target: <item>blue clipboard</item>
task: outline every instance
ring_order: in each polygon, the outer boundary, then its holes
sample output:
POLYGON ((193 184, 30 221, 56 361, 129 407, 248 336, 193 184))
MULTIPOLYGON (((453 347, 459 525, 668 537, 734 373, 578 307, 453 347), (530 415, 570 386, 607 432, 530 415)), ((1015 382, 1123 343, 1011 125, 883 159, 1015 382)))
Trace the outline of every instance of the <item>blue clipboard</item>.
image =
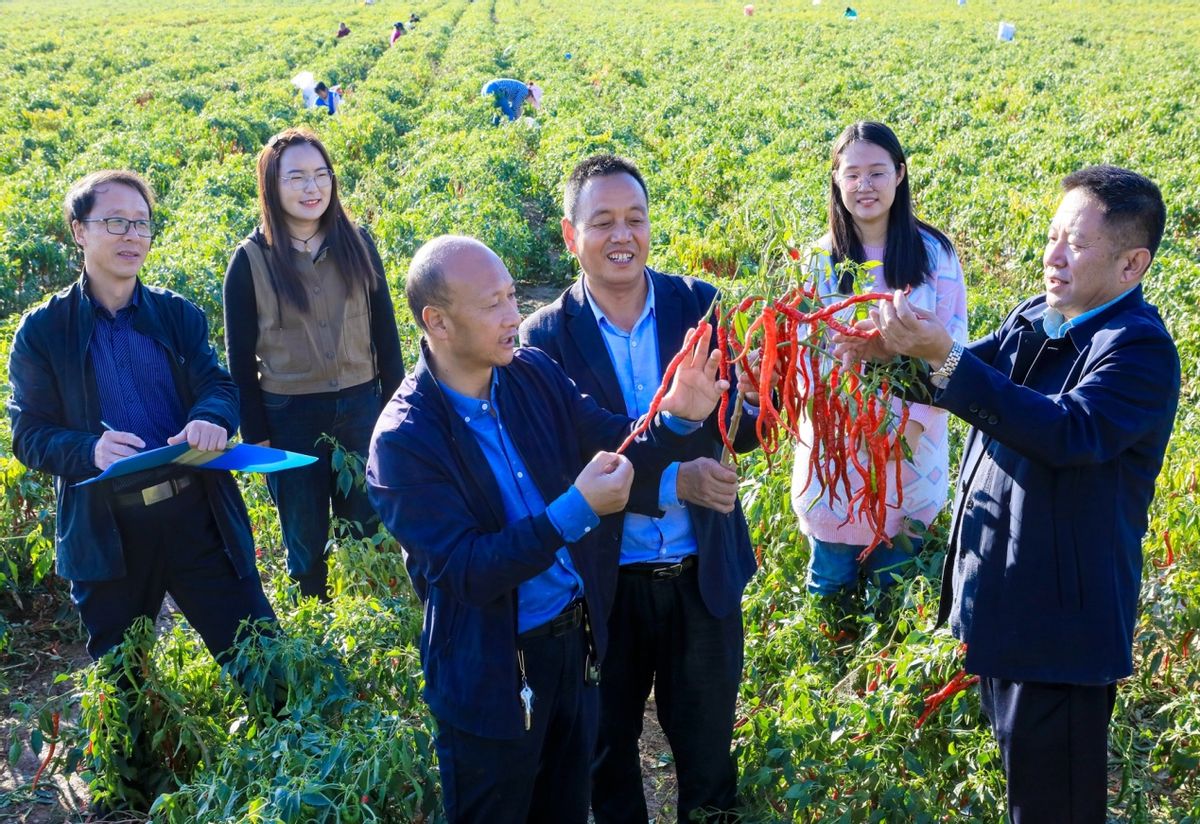
POLYGON ((169 464, 176 464, 196 469, 270 473, 304 466, 316 462, 316 457, 273 448, 249 444, 238 444, 221 451, 204 451, 193 449, 186 442, 143 452, 118 460, 108 467, 103 473, 74 485, 81 486, 138 472, 169 464))

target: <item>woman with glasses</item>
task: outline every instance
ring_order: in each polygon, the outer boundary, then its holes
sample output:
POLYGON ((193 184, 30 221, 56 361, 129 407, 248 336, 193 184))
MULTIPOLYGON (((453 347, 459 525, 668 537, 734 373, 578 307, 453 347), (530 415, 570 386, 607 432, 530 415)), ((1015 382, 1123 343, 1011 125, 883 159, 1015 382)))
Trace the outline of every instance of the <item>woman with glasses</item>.
POLYGON ((273 137, 258 155, 257 171, 261 224, 234 251, 224 282, 225 335, 229 368, 239 390, 243 440, 318 456, 318 463, 268 476, 269 489, 278 507, 289 572, 303 594, 325 599, 330 512, 351 523, 353 537, 374 535, 379 522, 361 485, 339 486, 331 437, 348 453, 364 461, 374 425, 382 406, 402 381, 403 370, 397 326, 380 256, 367 232, 357 226, 340 203, 337 180, 329 154, 316 135, 306 129, 288 129, 273 137))
MULTIPOLYGON (((909 301, 921 308, 936 313, 956 340, 967 341, 966 295, 961 266, 949 238, 914 215, 906 157, 894 132, 881 122, 857 122, 846 128, 834 143, 829 193, 829 231, 817 244, 823 253, 814 256, 812 273, 819 292, 830 300, 854 292, 853 273, 837 271, 841 261, 883 262, 868 273, 875 279, 865 287, 876 292, 910 288, 909 301)), ((919 548, 921 527, 928 524, 945 505, 949 485, 947 414, 931 406, 913 403, 903 434, 912 453, 902 468, 903 504, 896 508, 896 491, 890 489, 886 530, 893 546, 879 545, 860 568, 856 558, 873 539, 873 528, 847 511, 846 494, 832 496, 815 481, 808 485, 812 437, 802 439, 797 447, 792 489, 793 507, 812 548, 808 579, 809 592, 839 600, 844 608, 858 589, 860 573, 879 588, 888 588, 911 563, 912 554, 919 548)), ((852 493, 863 483, 851 473, 852 493)))

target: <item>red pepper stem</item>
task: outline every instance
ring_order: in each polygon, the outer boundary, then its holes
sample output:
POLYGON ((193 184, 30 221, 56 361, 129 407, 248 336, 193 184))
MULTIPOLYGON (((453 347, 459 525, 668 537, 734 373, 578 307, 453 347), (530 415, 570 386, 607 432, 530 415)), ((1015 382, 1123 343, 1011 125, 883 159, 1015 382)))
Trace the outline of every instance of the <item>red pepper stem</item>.
MULTIPOLYGON (((739 388, 735 400, 735 407, 731 417, 728 429, 728 437, 729 443, 733 443, 736 438, 741 422, 744 404, 744 392, 739 388)), ((731 451, 728 446, 723 446, 720 462, 723 466, 736 466, 736 454, 731 451)))

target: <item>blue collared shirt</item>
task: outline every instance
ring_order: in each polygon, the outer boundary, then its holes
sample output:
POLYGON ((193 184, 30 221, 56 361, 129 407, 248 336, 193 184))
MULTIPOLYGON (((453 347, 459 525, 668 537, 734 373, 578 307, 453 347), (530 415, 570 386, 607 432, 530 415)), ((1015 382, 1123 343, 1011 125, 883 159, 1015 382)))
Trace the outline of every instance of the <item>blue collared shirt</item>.
POLYGON ((135 287, 131 301, 114 315, 92 297, 85 275, 84 294, 94 313, 95 319, 88 352, 98 391, 102 420, 116 430, 135 434, 145 442, 147 450, 165 446, 167 439, 181 431, 186 421, 186 414, 173 379, 166 350, 157 341, 133 328, 133 322, 140 305, 140 285, 135 287))
POLYGON ((1057 309, 1047 308, 1043 317, 1043 328, 1048 337, 1052 339, 1058 339, 1062 337, 1072 328, 1095 316, 1127 296, 1136 286, 1135 286, 1102 305, 1087 311, 1071 319, 1066 319, 1057 309))
MULTIPOLYGON (((484 455, 500 489, 506 519, 509 524, 545 512, 566 543, 577 541, 599 524, 599 519, 574 484, 547 506, 532 480, 522 459, 506 430, 495 400, 497 377, 494 372, 488 400, 484 401, 458 393, 443 383, 442 388, 455 411, 469 427, 484 455)), ((583 581, 574 567, 568 552, 565 546, 557 548, 555 562, 548 569, 518 586, 518 632, 522 633, 542 625, 557 615, 574 600, 583 596, 583 581)))
MULTIPOLYGON (((661 381, 655 312, 655 298, 652 284, 647 279, 647 295, 643 311, 629 332, 622 330, 608 319, 585 287, 588 302, 595 316, 617 377, 628 417, 638 418, 646 413, 661 381)), ((629 512, 625 516, 619 564, 642 563, 674 563, 698 551, 689 513, 677 496, 678 463, 672 463, 662 474, 659 490, 659 505, 665 512, 660 519, 629 512)))

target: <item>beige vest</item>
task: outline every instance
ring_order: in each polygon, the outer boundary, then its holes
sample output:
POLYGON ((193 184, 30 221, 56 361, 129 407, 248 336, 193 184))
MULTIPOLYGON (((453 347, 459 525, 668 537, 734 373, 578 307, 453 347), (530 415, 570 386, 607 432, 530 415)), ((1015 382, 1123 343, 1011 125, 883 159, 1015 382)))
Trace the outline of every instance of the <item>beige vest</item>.
POLYGON ((280 300, 272 286, 266 257, 257 242, 249 238, 240 245, 246 250, 251 268, 257 306, 258 332, 256 351, 261 389, 277 394, 294 395, 336 391, 369 382, 377 376, 372 347, 367 287, 353 287, 347 295, 347 287, 327 249, 314 261, 308 253, 293 250, 293 255, 309 300, 309 312, 303 313, 286 301, 280 300))

